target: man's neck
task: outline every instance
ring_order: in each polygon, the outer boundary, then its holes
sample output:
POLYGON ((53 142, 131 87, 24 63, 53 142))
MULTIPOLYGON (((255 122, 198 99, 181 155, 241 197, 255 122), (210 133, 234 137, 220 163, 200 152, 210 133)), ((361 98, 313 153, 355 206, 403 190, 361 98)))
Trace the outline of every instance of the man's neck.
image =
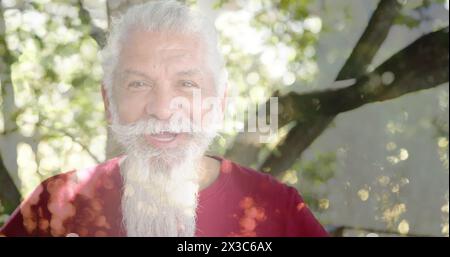
POLYGON ((206 188, 215 182, 218 178, 220 173, 220 169, 221 163, 220 161, 214 158, 206 156, 203 156, 201 159, 199 174, 199 189, 200 191, 206 188))

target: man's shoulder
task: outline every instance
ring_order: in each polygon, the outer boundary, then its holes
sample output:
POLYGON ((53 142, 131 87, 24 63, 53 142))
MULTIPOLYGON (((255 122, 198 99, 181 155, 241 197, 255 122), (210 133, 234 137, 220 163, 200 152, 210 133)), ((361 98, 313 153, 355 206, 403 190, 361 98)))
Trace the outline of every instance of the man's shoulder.
POLYGON ((256 169, 248 167, 226 159, 222 159, 225 163, 223 172, 229 172, 235 177, 234 181, 251 190, 257 190, 263 193, 264 191, 270 194, 274 194, 275 193, 279 196, 285 195, 298 194, 297 189, 291 186, 285 184, 281 182, 275 177, 272 174, 256 170, 256 169))
POLYGON ((120 185, 116 183, 120 177, 118 170, 119 158, 114 158, 86 169, 73 170, 56 175, 46 179, 36 187, 32 193, 28 195, 16 210, 11 215, 7 222, 0 230, 0 234, 8 236, 43 235, 43 236, 54 235, 63 235, 62 226, 54 226, 57 222, 65 220, 70 224, 79 220, 84 220, 84 217, 93 211, 100 210, 104 207, 117 196, 120 185))
POLYGON ((22 208, 27 205, 47 205, 47 202, 53 199, 62 202, 69 202, 82 195, 86 197, 92 197, 98 190, 105 189, 112 189, 117 186, 119 174, 119 163, 120 157, 116 157, 84 169, 77 169, 55 175, 48 178, 41 182, 31 194, 22 202, 20 207, 22 208))
POLYGON ((27 196, 21 204, 19 208, 27 208, 31 205, 43 206, 44 208, 48 207, 48 202, 52 200, 57 200, 60 202, 70 202, 81 195, 89 197, 102 188, 111 189, 115 187, 118 170, 119 157, 116 157, 99 164, 83 169, 77 169, 55 175, 48 178, 41 182, 34 190, 31 194, 27 196))
POLYGON ((6 224, 0 229, 0 233, 9 236, 40 235, 49 235, 55 233, 61 235, 58 231, 49 231, 49 221, 55 218, 62 219, 68 219, 74 216, 83 214, 84 207, 95 208, 107 202, 109 196, 116 196, 119 186, 117 177, 120 177, 118 169, 119 158, 114 158, 100 164, 84 169, 74 170, 66 172, 47 178, 34 189, 11 215, 6 224))
POLYGON ((73 185, 85 185, 89 183, 94 183, 100 178, 111 177, 119 172, 119 165, 120 157, 115 157, 100 163, 86 168, 80 169, 76 169, 66 172, 61 173, 50 177, 44 180, 40 185, 59 184, 63 183, 68 186, 73 185))

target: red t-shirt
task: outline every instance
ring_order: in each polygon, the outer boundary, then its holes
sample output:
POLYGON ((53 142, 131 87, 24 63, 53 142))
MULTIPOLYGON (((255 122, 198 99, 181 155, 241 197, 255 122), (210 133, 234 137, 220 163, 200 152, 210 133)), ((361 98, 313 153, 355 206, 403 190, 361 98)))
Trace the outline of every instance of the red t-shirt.
MULTIPOLYGON (((269 175, 246 168, 230 161, 219 157, 213 157, 221 161, 220 173, 218 179, 211 185, 199 193, 199 199, 197 211, 197 227, 196 236, 314 236, 328 236, 328 234, 314 217, 296 190, 277 181, 269 175)), ((123 228, 120 202, 123 182, 119 170, 119 158, 117 157, 92 168, 60 174, 50 178, 41 183, 35 190, 14 212, 8 221, 0 230, 0 235, 11 236, 65 236, 69 235, 90 236, 126 236, 123 228)))

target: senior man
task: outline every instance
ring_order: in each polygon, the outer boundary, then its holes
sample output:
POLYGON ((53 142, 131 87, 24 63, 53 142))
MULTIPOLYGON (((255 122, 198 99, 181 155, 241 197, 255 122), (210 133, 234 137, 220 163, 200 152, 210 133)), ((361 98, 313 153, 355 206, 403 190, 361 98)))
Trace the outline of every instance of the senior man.
POLYGON ((124 154, 89 169, 71 171, 50 178, 41 183, 29 197, 20 205, 0 231, 4 236, 327 236, 327 233, 314 217, 295 189, 278 182, 270 176, 239 165, 221 157, 204 154, 215 137, 223 118, 227 77, 222 57, 218 50, 215 27, 200 14, 175 1, 152 1, 131 8, 119 19, 114 22, 107 45, 103 51, 103 63, 104 75, 102 90, 108 122, 115 138, 124 149, 124 154))

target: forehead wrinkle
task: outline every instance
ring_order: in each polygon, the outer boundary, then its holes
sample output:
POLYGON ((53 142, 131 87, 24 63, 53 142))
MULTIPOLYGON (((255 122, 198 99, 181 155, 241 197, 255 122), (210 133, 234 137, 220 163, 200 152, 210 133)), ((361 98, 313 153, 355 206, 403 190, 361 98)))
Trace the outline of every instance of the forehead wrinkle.
POLYGON ((205 73, 199 69, 195 68, 193 69, 182 70, 177 72, 176 71, 176 75, 181 76, 187 76, 202 75, 205 73))
POLYGON ((146 79, 153 80, 149 75, 144 72, 138 70, 130 69, 126 69, 120 73, 126 75, 124 76, 134 75, 146 78, 146 79))

